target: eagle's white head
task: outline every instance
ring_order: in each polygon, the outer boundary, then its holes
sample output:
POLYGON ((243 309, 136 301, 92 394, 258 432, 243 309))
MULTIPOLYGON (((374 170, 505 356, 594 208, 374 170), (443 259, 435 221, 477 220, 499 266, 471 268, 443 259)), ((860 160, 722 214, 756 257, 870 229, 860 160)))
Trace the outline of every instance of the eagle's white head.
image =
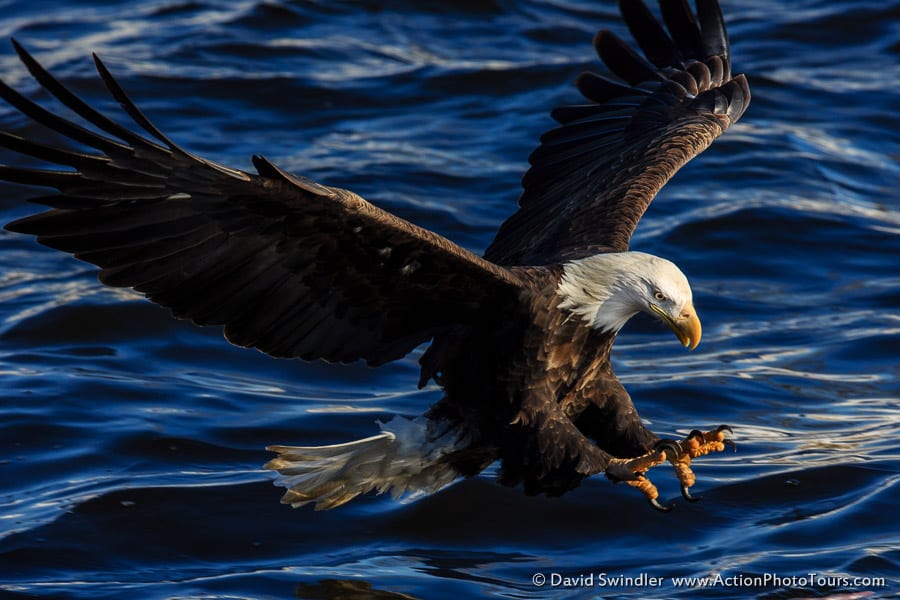
POLYGON ((686 277, 677 266, 667 260, 641 252, 621 252, 596 255, 566 263, 556 292, 561 298, 559 308, 570 310, 598 330, 616 332, 634 315, 642 311, 659 319, 671 328, 683 345, 693 350, 700 342, 702 328, 692 302, 692 292, 686 277))

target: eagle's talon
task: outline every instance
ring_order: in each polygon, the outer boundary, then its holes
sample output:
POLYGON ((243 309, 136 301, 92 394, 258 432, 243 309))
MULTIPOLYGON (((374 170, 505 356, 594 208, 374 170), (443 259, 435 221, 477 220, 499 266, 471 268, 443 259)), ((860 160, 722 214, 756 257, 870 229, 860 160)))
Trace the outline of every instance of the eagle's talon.
POLYGON ((703 497, 699 496, 693 496, 690 492, 690 487, 682 483, 681 488, 681 492, 682 496, 686 501, 691 502, 696 502, 698 501, 703 497))
POLYGON ((681 493, 684 499, 693 503, 701 498, 698 496, 693 496, 689 491, 696 481, 696 478, 691 468, 692 459, 715 452, 723 451, 727 445, 736 451, 736 446, 733 441, 733 429, 727 425, 722 425, 706 433, 699 430, 692 430, 679 445, 682 450, 674 459, 667 456, 668 460, 673 466, 681 486, 681 493))
POLYGON ((645 475, 647 470, 668 460, 667 451, 672 452, 671 448, 662 449, 656 448, 641 456, 627 459, 613 458, 607 466, 605 473, 608 478, 615 482, 623 482, 639 490, 655 508, 664 512, 672 509, 661 505, 658 501, 658 492, 655 486, 645 475))
POLYGON ((667 506, 662 505, 658 500, 658 498, 649 498, 649 503, 657 510, 661 512, 670 512, 674 507, 674 503, 670 504, 667 506))
POLYGON ((684 450, 679 442, 673 440, 663 439, 655 443, 654 450, 663 453, 665 459, 671 462, 677 460, 680 455, 684 454, 684 450))
POLYGON ((736 449, 732 427, 726 425, 720 425, 719 427, 707 432, 703 432, 699 430, 692 430, 682 442, 683 446, 686 450, 683 454, 682 461, 685 455, 691 458, 696 458, 714 452, 723 451, 726 446, 736 449))
MULTIPOLYGON (((695 438, 699 438, 699 440, 704 441, 705 437, 705 433, 697 429, 694 429, 687 435, 685 439, 688 440, 695 438)), ((718 433, 718 428, 717 430, 713 430, 718 433)))
POLYGON ((720 425, 715 431, 721 438, 721 443, 725 446, 732 448, 733 451, 737 452, 737 447, 734 441, 734 431, 729 425, 720 425))

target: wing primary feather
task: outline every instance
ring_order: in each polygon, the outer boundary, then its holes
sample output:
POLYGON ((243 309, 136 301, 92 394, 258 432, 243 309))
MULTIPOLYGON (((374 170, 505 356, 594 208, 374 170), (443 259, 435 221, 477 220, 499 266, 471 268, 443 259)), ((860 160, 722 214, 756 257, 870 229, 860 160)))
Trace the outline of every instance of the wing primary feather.
POLYGON ((168 146, 170 150, 207 166, 214 170, 231 177, 247 181, 249 178, 246 173, 236 169, 232 169, 207 160, 187 152, 172 141, 155 126, 132 101, 115 79, 101 60, 96 54, 92 54, 97 70, 108 90, 132 119, 148 133, 168 146))
POLYGON ((38 241, 47 246, 55 248, 74 255, 96 250, 109 251, 128 246, 135 239, 150 239, 157 240, 166 236, 176 235, 186 237, 202 229, 206 222, 200 215, 190 219, 182 219, 166 223, 151 223, 144 225, 137 225, 129 229, 111 229, 106 231, 85 233, 64 233, 57 235, 50 234, 38 236, 38 241))
MULTIPOLYGON (((597 136, 575 141, 568 144, 562 144, 558 147, 551 149, 554 151, 542 150, 543 145, 533 152, 529 159, 534 165, 524 177, 536 177, 540 174, 545 175, 548 167, 565 165, 577 157, 587 154, 596 153, 610 146, 616 142, 607 135, 597 135, 597 136)), ((572 165, 566 165, 565 173, 572 169, 572 165)))
POLYGON ((182 150, 146 118, 146 116, 136 106, 124 91, 95 52, 92 56, 97 70, 107 88, 111 94, 119 103, 129 116, 140 126, 146 131, 168 146, 168 149, 188 154, 182 150))
POLYGON ((161 202, 143 204, 141 211, 135 211, 133 205, 121 204, 76 210, 51 210, 29 216, 17 221, 23 228, 28 227, 27 231, 18 230, 19 232, 45 236, 64 235, 68 232, 72 235, 85 235, 127 231, 136 227, 154 224, 171 223, 188 218, 193 218, 197 214, 184 205, 161 202))
POLYGON ((717 0, 697 0, 697 15, 700 25, 700 34, 706 56, 722 56, 724 60, 725 71, 725 79, 729 79, 731 75, 730 68, 730 49, 723 16, 717 0))
POLYGON ((577 122, 578 127, 561 127, 549 130, 541 136, 542 145, 553 145, 575 140, 603 135, 612 130, 623 130, 630 120, 632 115, 602 114, 588 117, 577 122))
POLYGON ((683 61, 679 50, 672 40, 647 7, 642 0, 620 0, 619 4, 621 13, 632 35, 649 60, 658 67, 681 66, 683 61))
POLYGON ((620 38, 611 32, 604 30, 595 35, 594 45, 599 57, 615 75, 632 85, 647 81, 657 81, 664 79, 652 65, 636 53, 620 38))
MULTIPOLYGON (((60 165, 65 165, 77 169, 83 184, 92 181, 102 181, 111 177, 115 179, 114 185, 145 187, 150 186, 158 187, 163 182, 158 173, 151 173, 152 167, 144 169, 118 167, 109 157, 90 154, 45 145, 25 139, 7 132, 0 131, 0 147, 4 147, 19 153, 60 165)), ((66 207, 53 202, 46 202, 51 198, 61 198, 57 196, 41 199, 30 199, 31 202, 62 208, 66 207)), ((142 161, 130 161, 136 166, 142 161)))
POLYGON ((108 165, 109 158, 56 148, 33 142, 4 131, 0 131, 0 145, 16 152, 58 164, 66 165, 76 168, 99 169, 108 165))
POLYGON ((20 59, 38 83, 59 100, 63 104, 100 129, 133 145, 148 147, 158 151, 168 152, 166 149, 144 138, 125 128, 97 111, 67 89, 21 46, 16 40, 12 38, 11 42, 20 59))
POLYGON ((0 97, 33 120, 67 137, 112 155, 121 154, 131 154, 131 148, 119 142, 96 133, 60 117, 29 100, 0 80, 0 97))
POLYGON ((695 17, 686 0, 660 0, 660 6, 663 19, 671 35, 672 39, 685 59, 701 59, 704 55, 704 46, 699 27, 695 17))
POLYGON ((647 95, 652 92, 638 88, 623 85, 592 72, 588 71, 581 74, 576 78, 575 85, 584 96, 589 99, 601 104, 615 98, 638 95, 647 95))
POLYGON ((164 198, 166 194, 163 183, 155 183, 151 181, 141 181, 133 183, 121 182, 93 181, 85 178, 82 173, 71 171, 50 170, 0 165, 0 180, 29 185, 54 188, 82 199, 93 199, 101 203, 107 201, 150 200, 164 198))
MULTIPOLYGON (((0 180, 16 183, 61 189, 82 182, 81 174, 73 171, 66 171, 39 169, 20 167, 13 167, 5 165, 0 165, 0 180)), ((22 220, 11 223, 6 227, 11 227, 22 220)))
POLYGON ((643 98, 630 97, 632 98, 620 98, 615 102, 607 102, 603 104, 570 105, 558 107, 552 111, 551 116, 556 121, 561 124, 568 124, 611 112, 623 110, 631 110, 640 105, 643 98))
POLYGON ((73 195, 55 194, 30 198, 26 198, 26 202, 47 207, 63 209, 79 209, 92 208, 98 205, 97 199, 80 197, 73 195))

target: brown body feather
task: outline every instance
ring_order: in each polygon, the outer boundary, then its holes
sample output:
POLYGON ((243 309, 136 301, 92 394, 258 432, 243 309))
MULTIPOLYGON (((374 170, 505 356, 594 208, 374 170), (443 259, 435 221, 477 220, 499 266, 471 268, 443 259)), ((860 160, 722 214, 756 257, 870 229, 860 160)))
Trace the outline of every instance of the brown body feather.
MULTIPOLYGON (((501 323, 467 332, 454 343, 443 345, 439 336, 422 361, 431 359, 430 353, 442 348, 445 353, 438 362, 444 366, 439 380, 447 395, 429 411, 430 418, 455 425, 472 435, 471 448, 482 461, 475 472, 499 457, 502 461, 501 481, 509 486, 523 482, 528 493, 560 494, 578 485, 584 477, 606 470, 611 457, 633 457, 648 451, 659 438, 644 427, 628 395, 611 370, 608 353, 616 336, 593 329, 558 306, 561 298, 556 292, 561 271, 556 268, 515 269, 528 284, 517 303, 508 307, 501 323)), ((455 467, 463 474, 473 470, 465 461, 470 457, 465 453, 446 459, 463 461, 455 467)))

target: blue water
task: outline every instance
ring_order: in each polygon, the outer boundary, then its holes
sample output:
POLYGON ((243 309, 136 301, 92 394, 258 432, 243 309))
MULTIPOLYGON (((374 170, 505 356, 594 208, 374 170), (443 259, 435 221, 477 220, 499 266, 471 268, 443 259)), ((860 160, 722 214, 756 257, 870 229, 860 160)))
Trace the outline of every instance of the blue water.
MULTIPOLYGON (((742 121, 669 183, 643 220, 632 247, 677 261, 692 281, 705 335, 699 350, 688 354, 659 326, 637 318, 620 335, 614 354, 616 368, 652 429, 666 436, 727 422, 735 428, 739 451, 696 461, 700 502, 690 505, 677 498, 677 481, 663 468, 653 476, 664 497, 678 504, 670 514, 655 513, 630 489, 596 477, 561 499, 530 498, 483 475, 409 505, 370 495, 332 512, 285 508, 262 465, 268 443, 329 444, 371 435, 391 414, 417 415, 440 396, 435 388, 416 391, 417 354, 381 369, 281 361, 226 344, 217 330, 198 330, 126 291, 101 288, 91 267, 4 231, 0 241, 0 596, 80 598, 301 598, 884 597, 900 594, 900 198, 900 2, 841 0, 723 0, 737 72, 748 73, 754 100, 742 121), (676 587, 670 577, 721 575, 715 587, 676 587), (552 586, 552 575, 595 575, 576 587, 552 586), (661 585, 640 586, 639 576, 663 578, 661 585), (537 572, 548 577, 543 588, 532 584, 537 572)), ((15 36, 74 90, 105 110, 117 111, 93 72, 89 52, 98 52, 156 125, 192 152, 247 170, 251 153, 260 152, 287 169, 351 190, 406 218, 480 252, 517 201, 519 179, 553 106, 578 98, 570 82, 594 61, 589 40, 600 26, 623 31, 614 3, 584 0, 336 1, 118 1, 81 3, 0 1, 0 39, 15 36)), ((0 186, 0 222, 30 213, 29 189, 0 186)), ((9 48, 0 53, 3 80, 44 101, 9 48)), ((0 128, 29 136, 36 127, 5 105, 0 107, 0 128)), ((25 163, 3 152, 0 162, 25 163)))

